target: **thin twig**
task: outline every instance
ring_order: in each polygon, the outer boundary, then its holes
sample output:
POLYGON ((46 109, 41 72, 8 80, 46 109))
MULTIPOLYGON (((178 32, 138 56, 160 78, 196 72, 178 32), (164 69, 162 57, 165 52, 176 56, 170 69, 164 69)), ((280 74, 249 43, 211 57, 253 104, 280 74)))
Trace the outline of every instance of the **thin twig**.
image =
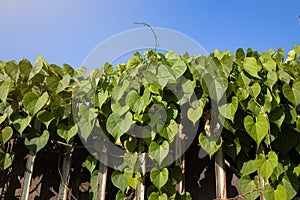
POLYGON ((145 26, 149 28, 153 34, 155 41, 155 46, 154 50, 156 53, 156 51, 159 46, 156 33, 155 32, 153 28, 153 27, 146 23, 142 22, 134 22, 134 24, 136 24, 140 25, 140 24, 145 26))

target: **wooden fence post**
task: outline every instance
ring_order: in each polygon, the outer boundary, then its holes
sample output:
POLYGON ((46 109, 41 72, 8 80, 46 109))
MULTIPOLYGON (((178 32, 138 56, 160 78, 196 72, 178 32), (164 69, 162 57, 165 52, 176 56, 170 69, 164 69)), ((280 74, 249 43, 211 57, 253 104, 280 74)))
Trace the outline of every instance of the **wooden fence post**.
POLYGON ((22 192, 21 200, 27 200, 29 198, 30 188, 31 181, 32 177, 33 171, 36 155, 34 152, 30 151, 28 157, 26 165, 25 173, 24 178, 24 184, 22 192))
POLYGON ((183 128, 183 126, 180 122, 179 128, 178 135, 177 133, 176 140, 176 153, 175 157, 179 159, 176 160, 176 166, 179 166, 181 169, 182 176, 182 180, 177 184, 176 185, 176 191, 178 191, 181 195, 185 193, 185 164, 184 147, 185 147, 184 140, 184 136, 182 132, 183 128))
POLYGON ((219 149, 215 155, 215 167, 216 185, 216 198, 219 199, 225 199, 227 198, 226 179, 226 169, 224 157, 224 148, 223 143, 220 149, 219 149))

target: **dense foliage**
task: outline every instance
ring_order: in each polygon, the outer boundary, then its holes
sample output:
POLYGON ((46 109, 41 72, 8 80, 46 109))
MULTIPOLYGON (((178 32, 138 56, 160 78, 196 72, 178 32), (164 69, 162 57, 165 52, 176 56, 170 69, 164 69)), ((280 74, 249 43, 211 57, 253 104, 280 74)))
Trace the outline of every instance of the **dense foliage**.
POLYGON ((150 184, 147 188, 147 199, 190 199, 189 194, 179 195, 174 186, 181 181, 180 168, 176 165, 172 147, 176 142, 176 137, 180 137, 180 123, 184 127, 183 132, 187 138, 193 138, 198 134, 199 145, 212 157, 223 145, 225 149, 225 153, 231 163, 240 173, 240 191, 248 194, 246 199, 256 199, 259 195, 261 177, 265 183, 263 193, 266 199, 292 199, 299 196, 300 163, 300 46, 295 45, 293 50, 289 51, 286 58, 282 48, 259 53, 251 49, 246 50, 239 49, 233 54, 216 50, 208 56, 200 56, 178 55, 170 51, 166 54, 158 53, 150 50, 143 53, 136 53, 127 62, 114 67, 107 62, 102 69, 93 70, 86 77, 84 67, 75 69, 65 64, 61 67, 48 63, 39 56, 32 65, 28 60, 0 62, 0 169, 5 170, 13 164, 14 155, 19 152, 11 152, 9 142, 17 138, 22 139, 31 153, 35 154, 51 141, 59 141, 73 145, 74 138, 80 136, 93 156, 89 156, 85 163, 91 174, 91 196, 95 191, 97 171, 95 158, 100 159, 107 154, 109 162, 117 169, 111 175, 112 184, 119 189, 116 199, 132 198, 138 182, 143 180, 145 176, 141 158, 146 152, 146 157, 150 184), (109 158, 115 156, 121 159, 109 158))

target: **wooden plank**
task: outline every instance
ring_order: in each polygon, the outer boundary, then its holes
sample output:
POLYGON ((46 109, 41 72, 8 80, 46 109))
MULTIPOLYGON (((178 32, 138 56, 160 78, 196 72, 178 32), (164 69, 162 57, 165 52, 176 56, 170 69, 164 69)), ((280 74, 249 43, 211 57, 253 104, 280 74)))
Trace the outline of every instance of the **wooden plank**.
POLYGON ((182 132, 183 128, 183 126, 181 123, 179 126, 179 130, 175 140, 176 146, 176 151, 175 149, 176 154, 175 157, 179 159, 176 160, 176 166, 179 166, 181 169, 182 176, 182 180, 177 184, 176 185, 176 191, 181 195, 185 193, 185 159, 184 150, 185 146, 184 141, 184 136, 182 132))
POLYGON ((103 155, 104 163, 104 164, 100 162, 99 165, 98 182, 97 194, 97 198, 95 199, 104 200, 105 200, 106 188, 108 168, 108 164, 107 151, 105 148, 103 152, 101 155, 103 155))
POLYGON ((137 187, 135 193, 135 199, 138 200, 144 200, 145 198, 145 183, 146 167, 146 154, 144 153, 140 153, 139 156, 139 162, 141 163, 142 173, 142 181, 139 181, 137 185, 137 187))
POLYGON ((24 177, 24 183, 22 193, 21 200, 28 200, 29 198, 30 191, 30 187, 33 171, 36 155, 31 151, 30 150, 29 155, 27 160, 26 167, 24 177))
POLYGON ((224 157, 224 146, 222 145, 223 146, 219 149, 215 155, 215 167, 216 185, 216 199, 227 199, 227 195, 226 180, 226 169, 224 157))
POLYGON ((66 200, 68 199, 69 181, 70 177, 71 159, 72 155, 73 147, 69 146, 66 146, 65 149, 66 149, 66 153, 64 157, 63 158, 63 165, 61 175, 61 181, 58 195, 58 199, 61 200, 66 200))

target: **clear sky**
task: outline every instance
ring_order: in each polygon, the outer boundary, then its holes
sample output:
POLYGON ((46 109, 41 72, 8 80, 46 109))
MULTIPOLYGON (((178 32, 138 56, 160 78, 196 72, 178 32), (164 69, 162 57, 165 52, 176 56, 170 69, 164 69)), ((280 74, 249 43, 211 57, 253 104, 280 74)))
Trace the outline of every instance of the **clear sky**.
POLYGON ((210 53, 216 48, 233 52, 239 47, 246 48, 250 47, 261 52, 272 48, 276 49, 280 47, 290 50, 294 44, 300 44, 300 22, 297 17, 300 13, 300 1, 292 0, 253 0, 249 1, 235 0, 193 0, 187 1, 153 0, 149 1, 137 0, 58 0, 0 0, 0 60, 4 61, 13 60, 19 60, 24 57, 34 62, 35 55, 40 55, 50 63, 60 64, 67 63, 76 68, 80 66, 90 51, 96 46, 112 35, 141 26, 132 24, 137 21, 147 23, 154 27, 161 27, 176 30, 194 39, 210 53))

